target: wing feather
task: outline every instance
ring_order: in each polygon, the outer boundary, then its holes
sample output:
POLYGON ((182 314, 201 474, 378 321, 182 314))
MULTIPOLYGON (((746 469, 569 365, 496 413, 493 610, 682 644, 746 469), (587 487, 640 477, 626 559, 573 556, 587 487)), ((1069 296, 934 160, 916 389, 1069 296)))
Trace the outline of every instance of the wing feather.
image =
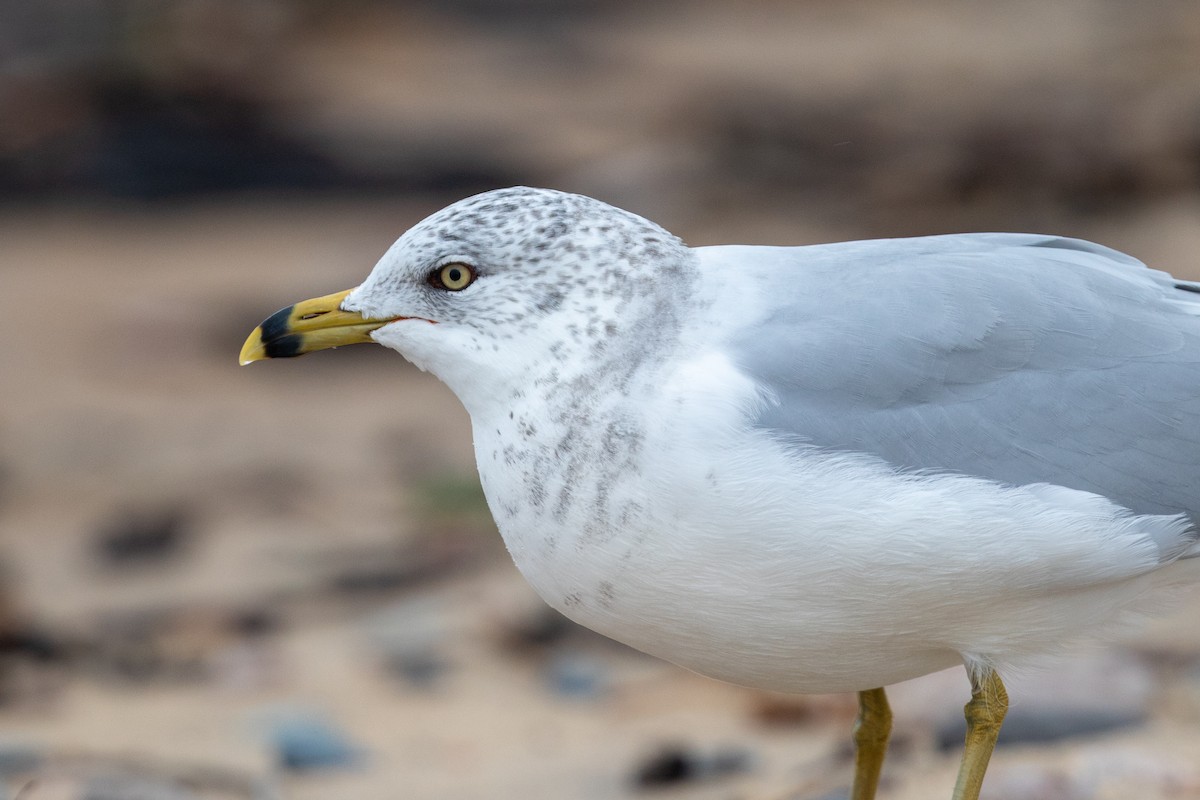
POLYGON ((1079 240, 1023 234, 974 234, 790 248, 701 248, 703 259, 753 261, 768 275, 789 274, 794 291, 764 300, 769 311, 731 342, 736 361, 774 400, 755 421, 758 425, 824 448, 872 453, 902 468, 961 472, 1011 484, 1047 483, 1098 493, 1138 513, 1200 515, 1200 292, 1115 250, 1079 240))

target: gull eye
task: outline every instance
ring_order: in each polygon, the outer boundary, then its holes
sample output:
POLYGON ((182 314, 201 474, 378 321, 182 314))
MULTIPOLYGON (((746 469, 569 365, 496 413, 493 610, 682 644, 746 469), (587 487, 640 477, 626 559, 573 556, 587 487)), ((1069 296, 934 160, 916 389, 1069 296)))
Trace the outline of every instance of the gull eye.
POLYGON ((475 273, 471 267, 462 263, 450 263, 437 268, 430 276, 429 281, 434 287, 452 291, 461 291, 471 284, 475 278, 475 273))

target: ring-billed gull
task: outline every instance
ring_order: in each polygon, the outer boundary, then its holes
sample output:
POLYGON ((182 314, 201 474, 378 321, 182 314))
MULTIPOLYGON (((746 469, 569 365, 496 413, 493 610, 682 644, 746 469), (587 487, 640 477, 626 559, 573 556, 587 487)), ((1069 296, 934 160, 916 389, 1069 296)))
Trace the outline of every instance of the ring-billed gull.
POLYGON ((1200 534, 1200 284, 1174 279, 1114 250, 1079 240, 1028 234, 970 234, 794 247, 690 247, 650 221, 584 196, 515 187, 476 195, 436 213, 399 237, 359 288, 283 308, 249 336, 242 363, 370 340, 394 349, 448 384, 471 415, 477 461, 488 504, 517 566, 546 602, 585 626, 695 671, 739 684, 787 692, 859 692, 854 800, 873 798, 892 721, 882 686, 964 663, 972 686, 966 745, 954 798, 976 798, 1008 703, 999 674, 1140 606, 1157 587, 1200 578, 1200 534))

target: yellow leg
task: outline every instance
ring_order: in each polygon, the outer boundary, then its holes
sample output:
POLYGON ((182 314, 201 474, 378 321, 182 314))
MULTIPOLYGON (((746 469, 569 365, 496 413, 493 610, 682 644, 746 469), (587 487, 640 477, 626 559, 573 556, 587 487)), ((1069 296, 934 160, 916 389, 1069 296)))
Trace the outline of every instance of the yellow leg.
POLYGON ((860 711, 853 730, 853 738, 856 748, 855 772, 850 800, 873 800, 878 785, 892 724, 892 714, 883 688, 858 692, 860 711))
POLYGON ((1008 697, 1004 686, 997 674, 989 669, 978 677, 972 677, 972 699, 965 707, 967 726, 965 748, 952 800, 978 800, 984 776, 1008 707, 1008 697))

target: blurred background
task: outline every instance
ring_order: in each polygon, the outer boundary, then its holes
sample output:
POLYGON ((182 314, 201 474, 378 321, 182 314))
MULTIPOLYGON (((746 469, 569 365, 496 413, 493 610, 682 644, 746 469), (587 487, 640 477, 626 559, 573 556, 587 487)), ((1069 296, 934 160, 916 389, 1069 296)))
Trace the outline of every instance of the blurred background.
MULTIPOLYGON (((833 1, 409 0, 4 0, 0 5, 0 563, 0 798, 106 800, 486 798, 843 798, 849 781, 853 697, 783 697, 738 689, 691 675, 581 631, 539 604, 509 562, 477 490, 466 415, 445 388, 382 348, 362 347, 239 369, 235 356, 249 330, 278 306, 356 285, 396 236, 430 212, 471 192, 520 183, 587 193, 650 217, 692 243, 790 243, 973 230, 1029 230, 1093 238, 1183 277, 1200 278, 1200 6, 1190 0, 833 1)), ((1200 798, 1200 598, 1192 594, 1166 622, 1013 683, 1013 710, 985 792, 990 798, 1200 798)), ((952 670, 896 689, 896 734, 881 798, 950 796, 966 680, 952 670)))

